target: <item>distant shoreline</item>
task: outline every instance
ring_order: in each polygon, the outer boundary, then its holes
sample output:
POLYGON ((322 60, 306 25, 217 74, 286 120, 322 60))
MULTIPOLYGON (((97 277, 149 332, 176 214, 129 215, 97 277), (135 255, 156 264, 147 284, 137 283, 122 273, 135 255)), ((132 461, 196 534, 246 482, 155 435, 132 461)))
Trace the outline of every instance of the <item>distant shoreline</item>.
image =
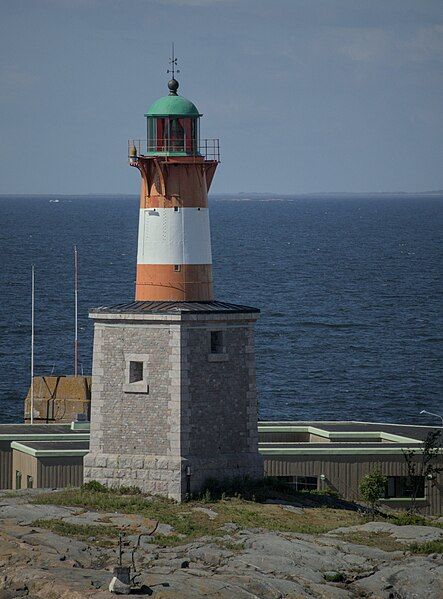
MULTIPOLYGON (((394 192, 320 192, 298 193, 291 194, 287 193, 281 194, 277 192, 259 192, 219 193, 209 194, 209 197, 214 200, 234 199, 257 200, 262 198, 279 200, 296 199, 334 198, 335 199, 340 198, 347 199, 368 197, 379 198, 396 197, 400 196, 407 197, 436 197, 443 196, 443 190, 431 190, 433 191, 413 192, 402 191, 394 192)), ((45 193, 37 194, 11 194, 1 193, 0 200, 14 198, 57 198, 70 199, 75 198, 120 199, 138 198, 140 194, 117 193, 109 194, 105 193, 99 194, 95 193, 69 194, 45 193)))

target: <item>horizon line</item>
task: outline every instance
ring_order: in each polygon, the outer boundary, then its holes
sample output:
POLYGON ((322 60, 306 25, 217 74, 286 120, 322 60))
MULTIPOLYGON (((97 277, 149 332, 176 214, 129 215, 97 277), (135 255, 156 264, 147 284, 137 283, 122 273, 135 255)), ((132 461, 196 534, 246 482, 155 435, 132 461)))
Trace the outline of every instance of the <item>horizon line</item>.
MULTIPOLYGON (((267 197, 271 196, 276 197, 321 196, 335 196, 339 195, 346 196, 387 195, 406 195, 410 196, 425 195, 443 195, 443 189, 436 190, 416 191, 406 191, 402 190, 398 191, 351 191, 310 192, 282 193, 274 191, 270 192, 241 191, 237 192, 219 192, 207 194, 210 197, 233 197, 244 196, 267 197)), ((139 193, 130 193, 126 192, 118 193, 60 193, 52 192, 50 193, 0 193, 0 198, 23 197, 99 197, 105 198, 110 197, 139 197, 139 193)))

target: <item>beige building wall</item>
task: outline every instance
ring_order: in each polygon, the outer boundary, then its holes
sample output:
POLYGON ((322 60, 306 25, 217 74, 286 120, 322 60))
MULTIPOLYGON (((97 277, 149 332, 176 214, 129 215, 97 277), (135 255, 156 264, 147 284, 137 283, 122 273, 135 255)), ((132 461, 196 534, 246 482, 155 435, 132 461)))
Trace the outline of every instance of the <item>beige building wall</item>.
POLYGON ((14 449, 12 452, 12 488, 17 490, 16 481, 16 473, 17 471, 21 473, 21 489, 27 488, 27 477, 31 475, 33 482, 33 488, 38 488, 37 458, 14 449))

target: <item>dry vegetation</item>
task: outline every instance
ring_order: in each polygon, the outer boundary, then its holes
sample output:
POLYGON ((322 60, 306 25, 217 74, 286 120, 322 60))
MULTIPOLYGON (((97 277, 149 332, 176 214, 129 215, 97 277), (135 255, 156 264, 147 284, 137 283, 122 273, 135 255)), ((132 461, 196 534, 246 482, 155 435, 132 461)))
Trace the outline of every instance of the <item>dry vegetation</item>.
MULTIPOLYGON (((260 528, 268 530, 317 534, 327 532, 340 526, 350 526, 366 521, 355 511, 324 506, 326 500, 321 496, 315 499, 319 507, 306 507, 298 513, 286 509, 280 505, 269 504, 250 501, 236 497, 208 500, 207 494, 204 500, 191 501, 180 504, 166 499, 138 494, 121 494, 121 492, 106 492, 84 489, 69 489, 37 496, 35 503, 80 507, 105 512, 117 512, 125 514, 137 514, 173 527, 175 534, 168 536, 156 535, 155 542, 169 545, 187 542, 196 538, 209 535, 217 537, 227 533, 222 527, 228 523, 233 523, 239 528, 260 528), (193 508, 202 507, 213 510, 217 515, 213 520, 207 514, 193 508)), ((69 525, 69 530, 59 520, 48 520, 34 525, 43 526, 61 534, 72 535, 80 539, 87 537, 104 538, 116 538, 116 532, 113 527, 83 526, 75 530, 75 525, 69 525), (109 528, 100 535, 98 529, 109 528)))
MULTIPOLYGON (((152 541, 158 544, 171 546, 185 543, 204 536, 221 537, 226 534, 225 524, 231 523, 240 529, 260 529, 282 532, 321 534, 337 528, 365 523, 369 519, 358 511, 355 505, 342 502, 335 496, 325 493, 295 493, 290 489, 269 481, 259 485, 227 486, 227 492, 216 489, 208 490, 198 499, 179 504, 171 500, 141 494, 138 489, 130 487, 110 490, 93 481, 79 489, 68 489, 37 496, 34 503, 76 507, 110 513, 135 514, 171 526, 174 532, 167 535, 157 534, 152 541), (303 509, 294 511, 282 504, 265 503, 266 499, 274 499, 278 497, 302 505, 303 509), (212 518, 204 511, 194 509, 206 508, 217 514, 212 518)), ((117 543, 119 527, 88 524, 69 524, 57 519, 36 521, 34 525, 51 530, 56 533, 106 546, 117 543)), ((442 541, 437 541, 424 544, 404 546, 387 533, 351 532, 341 536, 343 540, 353 543, 376 547, 388 551, 410 551, 418 553, 442 552, 442 541)), ((395 524, 416 524, 442 526, 422 517, 399 514, 388 518, 381 515, 376 519, 389 521, 395 524)))

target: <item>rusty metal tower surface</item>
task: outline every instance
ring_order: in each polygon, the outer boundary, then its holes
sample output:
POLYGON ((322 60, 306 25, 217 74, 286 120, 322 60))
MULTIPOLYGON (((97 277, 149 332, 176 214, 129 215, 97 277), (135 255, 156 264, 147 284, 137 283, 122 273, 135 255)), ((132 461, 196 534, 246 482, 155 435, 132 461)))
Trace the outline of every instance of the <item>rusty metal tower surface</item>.
POLYGON ((177 60, 173 54, 170 61, 172 78, 168 83, 169 93, 152 104, 145 115, 147 119, 147 140, 130 140, 128 144, 129 164, 139 170, 141 178, 140 209, 135 300, 144 301, 213 301, 212 259, 208 203, 208 192, 219 161, 219 146, 218 139, 200 141, 200 113, 194 104, 178 94, 179 83, 175 78, 177 60))

